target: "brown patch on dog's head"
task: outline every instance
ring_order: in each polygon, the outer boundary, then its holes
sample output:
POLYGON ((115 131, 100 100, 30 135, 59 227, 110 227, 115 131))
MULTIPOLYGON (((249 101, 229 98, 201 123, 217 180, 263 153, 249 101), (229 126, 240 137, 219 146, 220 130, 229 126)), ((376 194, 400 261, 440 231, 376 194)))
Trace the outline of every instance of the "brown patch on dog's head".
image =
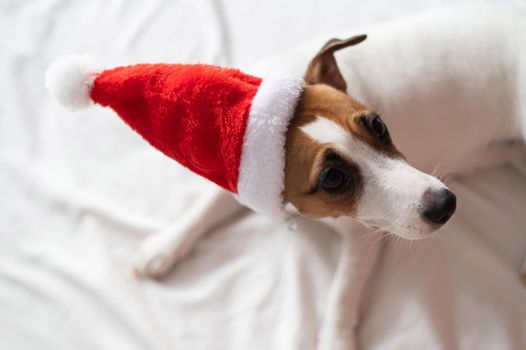
POLYGON ((352 157, 342 154, 332 143, 323 144, 311 139, 300 127, 314 121, 321 116, 334 122, 376 149, 394 156, 400 155, 392 143, 387 129, 377 114, 345 93, 346 84, 340 73, 333 55, 335 51, 359 43, 367 37, 362 35, 345 40, 331 39, 313 59, 309 65, 305 76, 306 86, 296 109, 294 117, 288 130, 286 148, 285 183, 284 197, 302 213, 315 218, 331 216, 353 215, 363 187, 363 179, 359 169, 353 162, 352 157), (385 132, 380 139, 375 133, 375 127, 385 127, 385 132))
POLYGON ((363 179, 359 169, 347 155, 343 154, 331 143, 323 144, 312 139, 300 128, 314 121, 320 116, 334 122, 363 141, 387 153, 398 155, 398 150, 392 145, 387 129, 382 142, 376 137, 370 127, 370 121, 379 118, 374 112, 347 95, 329 86, 319 84, 306 87, 296 109, 296 116, 292 121, 287 134, 284 197, 304 214, 315 218, 330 216, 353 215, 362 189, 363 179), (338 177, 343 175, 341 186, 337 186, 338 177), (331 189, 325 186, 332 181, 335 188, 331 189))

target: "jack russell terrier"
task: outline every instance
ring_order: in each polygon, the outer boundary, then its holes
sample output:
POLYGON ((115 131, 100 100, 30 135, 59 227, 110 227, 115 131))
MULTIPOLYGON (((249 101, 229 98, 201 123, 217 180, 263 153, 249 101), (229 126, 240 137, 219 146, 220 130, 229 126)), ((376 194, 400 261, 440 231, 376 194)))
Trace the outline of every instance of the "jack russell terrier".
MULTIPOLYGON (((455 198, 440 181, 409 166, 391 142, 389 132, 410 161, 420 169, 432 173, 439 166, 442 173, 463 174, 504 162, 512 147, 521 147, 526 129, 526 48, 520 44, 526 40, 526 7, 494 5, 460 8, 417 15, 386 23, 368 31, 368 41, 344 51, 365 37, 329 41, 308 65, 305 79, 309 83, 288 134, 285 196, 302 214, 314 217, 339 216, 329 223, 344 237, 341 255, 328 298, 325 317, 319 336, 319 350, 355 349, 361 295, 382 245, 373 244, 376 238, 351 244, 372 231, 349 217, 353 217, 368 225, 410 239, 426 238, 454 213, 455 198), (379 103, 386 114, 380 119, 374 112, 343 92, 371 106, 379 103), (388 131, 382 119, 391 126, 388 131)), ((180 221, 143 241, 137 252, 134 270, 137 275, 158 278, 164 275, 187 255, 202 236, 219 223, 229 219, 238 209, 240 204, 224 191, 219 190, 201 199, 180 221)), ((302 69, 298 64, 317 45, 315 41, 295 52, 260 62, 264 70, 275 68, 302 69)))
MULTIPOLYGON (((456 209, 456 197, 440 180, 416 168, 431 172, 439 164, 443 171, 459 173, 502 162, 508 144, 519 144, 524 134, 526 97, 526 50, 520 45, 526 34, 525 8, 494 7, 479 11, 476 17, 468 10, 446 11, 417 16, 381 26, 369 32, 369 39, 355 48, 343 50, 366 40, 365 34, 344 40, 332 39, 311 59, 304 76, 305 83, 286 132, 283 199, 287 202, 291 215, 302 215, 331 222, 344 239, 340 260, 329 294, 325 318, 319 336, 318 348, 326 350, 353 349, 357 347, 356 333, 361 295, 379 254, 381 245, 374 244, 375 238, 356 245, 356 238, 371 233, 379 237, 390 233, 409 240, 427 239, 450 219, 456 209), (380 96, 385 118, 372 107, 380 96), (393 142, 392 135, 406 155, 417 167, 411 166, 393 142)), ((137 252, 134 271, 137 276, 160 278, 185 257, 211 228, 233 216, 241 206, 230 194, 220 189, 202 198, 189 214, 173 225, 143 241, 137 252)))
MULTIPOLYGON (((346 94, 346 84, 333 57, 336 51, 358 44, 366 39, 365 34, 345 40, 330 40, 311 61, 304 77, 306 83, 287 133, 286 150, 284 199, 290 204, 292 216, 296 213, 318 219, 339 217, 334 226, 347 240, 330 293, 326 318, 319 336, 319 349, 349 349, 355 346, 354 331, 358 322, 359 301, 368 275, 372 269, 380 248, 371 241, 351 245, 351 238, 372 231, 354 221, 360 222, 382 234, 389 232, 406 239, 414 240, 427 238, 450 219, 456 208, 456 197, 441 181, 412 167, 394 145, 387 126, 375 111, 346 94), (342 313, 343 308, 350 312, 342 313)), ((140 246, 135 263, 134 271, 137 276, 160 278, 179 262, 212 227, 234 215, 241 206, 228 192, 219 190, 206 196, 180 221, 145 240, 140 246)))

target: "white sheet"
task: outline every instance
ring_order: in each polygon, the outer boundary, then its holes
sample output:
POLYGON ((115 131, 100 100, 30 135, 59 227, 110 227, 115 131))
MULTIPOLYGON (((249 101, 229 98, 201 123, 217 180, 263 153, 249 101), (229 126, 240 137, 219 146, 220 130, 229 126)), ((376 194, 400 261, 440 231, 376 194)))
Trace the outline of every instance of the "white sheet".
MULTIPOLYGON (((73 115, 50 102, 43 85, 43 70, 54 57, 67 52, 88 52, 109 65, 144 61, 201 62, 245 66, 269 53, 282 51, 312 36, 392 18, 417 10, 460 1, 346 2, 265 1, 257 4, 243 1, 89 1, 9 1, 0 3, 0 146, 0 349, 313 349, 323 310, 324 299, 336 261, 339 241, 329 228, 302 218, 297 231, 289 231, 286 226, 247 212, 213 233, 164 282, 138 281, 129 274, 132 252, 140 238, 180 218, 195 198, 211 187, 150 148, 107 110, 95 108, 73 115)), ((526 154, 520 153, 512 164, 451 184, 460 199, 458 213, 440 236, 424 243, 387 242, 380 266, 370 286, 359 336, 364 349, 526 349, 526 291, 516 278, 526 251, 526 154)))

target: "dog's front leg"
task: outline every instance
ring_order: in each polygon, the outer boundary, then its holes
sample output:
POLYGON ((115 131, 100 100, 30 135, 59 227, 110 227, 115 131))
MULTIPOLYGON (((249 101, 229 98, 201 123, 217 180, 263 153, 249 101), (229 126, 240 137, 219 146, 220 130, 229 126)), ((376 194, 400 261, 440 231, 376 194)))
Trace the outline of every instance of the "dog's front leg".
POLYGON ((360 227, 351 234, 343 235, 341 254, 329 293, 326 308, 324 321, 319 335, 318 350, 348 350, 357 349, 357 329, 359 321, 362 295, 379 255, 382 244, 380 235, 384 233, 376 233, 367 237, 363 236, 368 233, 366 227, 360 227))
POLYGON ((152 235, 141 242, 135 256, 133 271, 137 276, 159 278, 163 276, 191 251, 198 241, 213 227, 229 218, 242 208, 232 195, 221 189, 217 188, 201 197, 195 205, 189 210, 187 214, 164 229, 152 235))

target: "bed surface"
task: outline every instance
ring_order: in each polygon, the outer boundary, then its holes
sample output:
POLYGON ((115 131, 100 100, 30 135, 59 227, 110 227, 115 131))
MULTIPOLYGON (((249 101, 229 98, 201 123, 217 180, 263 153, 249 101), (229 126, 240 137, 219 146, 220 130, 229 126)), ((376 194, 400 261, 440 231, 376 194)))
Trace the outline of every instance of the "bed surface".
MULTIPOLYGON (((229 349, 314 350, 315 338, 321 319, 326 295, 337 260, 340 240, 331 228, 306 219, 297 219, 297 230, 245 210, 235 220, 215 230, 163 281, 136 280, 131 273, 132 254, 140 239, 181 218, 197 197, 212 187, 151 148, 108 110, 95 108, 72 114, 51 102, 44 88, 44 70, 54 57, 71 52, 91 53, 107 65, 149 61, 200 62, 247 67, 268 54, 284 51, 312 37, 366 25, 426 9, 473 1, 442 1, 366 2, 282 1, 249 2, 237 0, 219 1, 5 1, 0 4, 0 138, 0 349, 229 349)), ((367 291, 359 340, 365 349, 526 349, 526 290, 517 277, 526 254, 526 153, 522 149, 511 163, 450 183, 460 201, 457 214, 438 237, 424 242, 387 241, 379 267, 367 291)))

